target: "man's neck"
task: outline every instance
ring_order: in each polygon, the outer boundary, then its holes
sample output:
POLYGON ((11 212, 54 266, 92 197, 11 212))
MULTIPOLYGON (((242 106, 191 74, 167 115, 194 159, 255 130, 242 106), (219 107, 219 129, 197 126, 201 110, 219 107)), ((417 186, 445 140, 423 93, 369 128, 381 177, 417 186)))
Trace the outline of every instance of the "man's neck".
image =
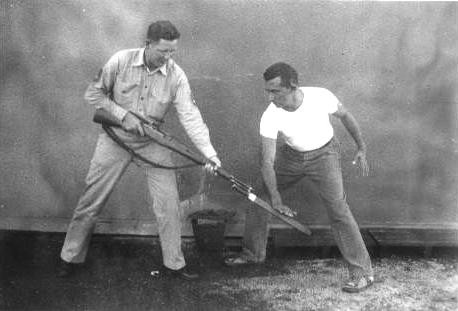
POLYGON ((151 72, 157 69, 158 69, 158 67, 151 63, 149 63, 148 64, 146 55, 147 51, 146 48, 143 55, 143 60, 146 67, 149 72, 151 72))
POLYGON ((294 106, 295 106, 293 111, 297 110, 302 104, 304 96, 303 92, 298 88, 296 88, 293 95, 294 106))

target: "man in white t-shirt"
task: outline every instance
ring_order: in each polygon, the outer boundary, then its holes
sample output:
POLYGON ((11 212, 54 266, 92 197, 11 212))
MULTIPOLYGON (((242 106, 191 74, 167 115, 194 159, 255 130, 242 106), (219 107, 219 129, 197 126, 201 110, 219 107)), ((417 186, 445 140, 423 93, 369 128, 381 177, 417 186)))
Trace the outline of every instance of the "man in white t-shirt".
MULTIPOLYGON (((262 145, 262 175, 273 207, 292 218, 296 213, 282 202, 280 191, 295 184, 305 178, 312 182, 316 187, 327 211, 334 237, 338 247, 348 265, 351 280, 345 284, 342 289, 348 292, 359 292, 373 284, 373 272, 370 258, 362 238, 357 224, 347 204, 344 189, 337 145, 329 115, 339 119, 355 141, 358 149, 353 162, 361 167, 363 175, 367 175, 369 170, 366 159, 366 146, 362 138, 357 122, 351 113, 347 111, 334 94, 327 89, 315 87, 298 87, 298 76, 295 69, 284 63, 276 63, 264 71, 265 89, 269 96, 269 105, 261 117, 260 130, 262 145), (277 139, 280 135, 286 143, 277 150, 277 139)), ((265 259, 270 215, 256 208, 247 211, 244 240, 244 251, 236 256, 226 258, 225 262, 229 265, 263 262, 265 259)))

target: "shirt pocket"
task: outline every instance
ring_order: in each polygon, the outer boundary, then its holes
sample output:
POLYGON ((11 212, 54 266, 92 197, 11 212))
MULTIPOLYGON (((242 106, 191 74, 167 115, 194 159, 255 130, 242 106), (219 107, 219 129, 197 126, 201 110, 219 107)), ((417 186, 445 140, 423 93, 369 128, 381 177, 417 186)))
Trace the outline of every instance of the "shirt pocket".
POLYGON ((113 90, 113 94, 114 100, 118 105, 126 107, 130 106, 135 103, 138 99, 139 91, 139 87, 140 85, 139 81, 117 81, 113 90))
POLYGON ((161 90, 153 89, 150 94, 150 99, 154 110, 162 114, 166 113, 171 106, 172 104, 172 98, 170 94, 169 90, 161 90))

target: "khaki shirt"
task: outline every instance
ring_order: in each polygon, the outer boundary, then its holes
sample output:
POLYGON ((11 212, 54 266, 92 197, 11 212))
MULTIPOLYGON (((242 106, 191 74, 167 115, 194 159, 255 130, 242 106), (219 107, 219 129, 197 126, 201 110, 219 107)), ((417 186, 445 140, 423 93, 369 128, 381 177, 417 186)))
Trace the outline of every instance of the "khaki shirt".
POLYGON ((203 121, 200 111, 194 103, 189 83, 184 71, 171 59, 161 67, 150 72, 144 62, 144 48, 123 50, 113 55, 101 70, 98 75, 86 90, 85 97, 88 103, 96 108, 102 108, 109 112, 120 121, 121 121, 129 110, 148 118, 163 119, 172 105, 175 107, 180 121, 190 138, 203 155, 209 158, 217 154, 210 141, 208 128, 203 121))

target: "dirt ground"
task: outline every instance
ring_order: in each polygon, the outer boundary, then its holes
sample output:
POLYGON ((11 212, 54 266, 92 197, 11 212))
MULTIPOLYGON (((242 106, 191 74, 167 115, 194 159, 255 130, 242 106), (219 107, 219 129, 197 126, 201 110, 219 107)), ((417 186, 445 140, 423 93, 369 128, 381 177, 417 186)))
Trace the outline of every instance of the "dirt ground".
POLYGON ((317 257, 318 251, 311 249, 282 249, 270 252, 269 259, 265 264, 231 268, 222 265, 222 255, 217 253, 199 252, 193 242, 185 241, 184 248, 188 264, 200 272, 202 276, 198 281, 188 282, 163 276, 152 276, 151 271, 160 270, 161 258, 160 249, 155 238, 136 237, 94 236, 86 264, 71 279, 60 279, 55 276, 55 268, 64 234, 57 234, 0 232, 0 310, 184 310, 188 311, 199 310, 406 310, 458 310, 458 249, 434 249, 430 257, 424 258, 421 249, 403 248, 385 250, 381 256, 374 258, 376 281, 373 287, 361 294, 345 294, 340 288, 347 275, 344 264, 335 251, 331 253, 331 258, 321 259, 317 257))

